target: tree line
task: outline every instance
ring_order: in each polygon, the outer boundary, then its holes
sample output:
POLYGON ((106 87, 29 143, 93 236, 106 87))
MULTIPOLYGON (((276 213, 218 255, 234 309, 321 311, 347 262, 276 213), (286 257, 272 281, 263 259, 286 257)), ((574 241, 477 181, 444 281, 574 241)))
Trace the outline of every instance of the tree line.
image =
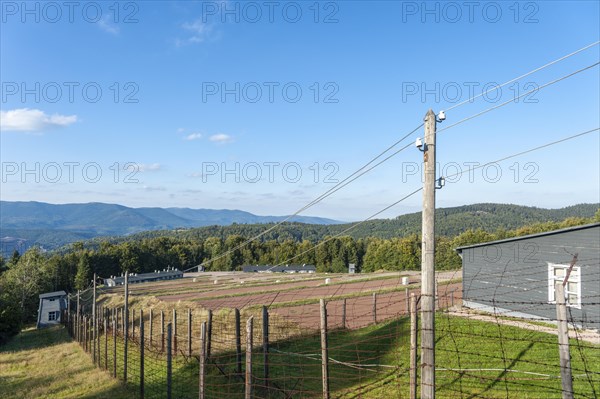
MULTIPOLYGON (((18 331, 21 325, 35 319, 39 293, 61 290, 69 292, 89 287, 94 273, 102 277, 118 276, 127 271, 137 273, 151 272, 169 267, 185 270, 202 264, 207 271, 235 271, 248 264, 275 265, 280 264, 311 264, 316 266, 318 272, 342 273, 347 272, 349 264, 354 263, 359 272, 419 270, 421 261, 420 235, 412 234, 388 239, 375 237, 359 238, 348 236, 326 236, 316 241, 285 236, 246 243, 249 237, 237 234, 224 237, 209 237, 202 239, 170 237, 154 237, 118 242, 105 241, 88 243, 80 242, 72 244, 66 251, 46 253, 35 247, 28 250, 22 255, 15 251, 9 259, 0 258, 0 342, 18 331)), ((568 218, 561 222, 538 223, 511 230, 500 229, 490 232, 480 229, 469 229, 455 236, 440 236, 436 238, 436 270, 448 270, 461 268, 461 260, 455 251, 456 247, 535 233, 583 224, 600 220, 600 210, 594 218, 568 218)))

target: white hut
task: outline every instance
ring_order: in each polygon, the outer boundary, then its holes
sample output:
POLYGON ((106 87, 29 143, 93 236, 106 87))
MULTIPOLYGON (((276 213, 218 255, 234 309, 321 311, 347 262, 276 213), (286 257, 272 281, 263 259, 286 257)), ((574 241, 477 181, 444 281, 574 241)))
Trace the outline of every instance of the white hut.
POLYGON ((37 328, 38 328, 61 323, 61 318, 62 310, 66 309, 67 305, 67 295, 65 291, 57 291, 55 292, 46 293, 38 295, 40 300, 39 305, 37 324, 37 328))

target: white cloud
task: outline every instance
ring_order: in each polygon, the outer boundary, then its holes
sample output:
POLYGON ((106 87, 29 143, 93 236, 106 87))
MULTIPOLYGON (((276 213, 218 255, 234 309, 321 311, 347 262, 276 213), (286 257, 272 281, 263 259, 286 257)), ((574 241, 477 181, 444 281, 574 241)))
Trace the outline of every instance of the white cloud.
POLYGON ((57 114, 49 115, 42 111, 37 109, 22 108, 6 111, 0 111, 0 131, 13 131, 30 132, 41 131, 52 128, 61 127, 65 127, 77 122, 77 115, 71 115, 69 116, 57 114))
POLYGON ((140 172, 146 172, 157 171, 161 169, 161 165, 158 163, 154 163, 152 164, 137 164, 138 167, 140 172))
POLYGON ((194 133, 187 135, 184 139, 189 141, 201 139, 202 138, 202 134, 200 133, 194 133))
POLYGON ((97 23, 97 24, 100 28, 106 32, 114 35, 118 35, 120 31, 119 27, 111 20, 111 15, 106 15, 100 19, 97 23))
POLYGON ((162 186, 143 186, 143 189, 146 191, 151 191, 149 192, 156 191, 164 191, 168 190, 164 187, 162 186))
POLYGON ((209 140, 216 143, 221 144, 229 143, 233 141, 233 138, 229 135, 221 133, 220 134, 216 134, 209 137, 209 140))
POLYGON ((200 19, 198 19, 192 22, 187 22, 182 25, 182 28, 190 35, 184 39, 177 39, 175 44, 179 47, 183 46, 187 44, 194 44, 201 43, 208 39, 212 31, 212 27, 200 19))

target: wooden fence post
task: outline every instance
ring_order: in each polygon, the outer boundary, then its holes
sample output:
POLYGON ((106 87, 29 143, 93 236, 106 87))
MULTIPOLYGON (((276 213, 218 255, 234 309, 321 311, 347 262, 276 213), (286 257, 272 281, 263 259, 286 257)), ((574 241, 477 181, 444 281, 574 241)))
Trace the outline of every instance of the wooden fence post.
POLYGON ((414 293, 411 293, 410 304, 410 374, 409 380, 410 392, 410 399, 416 399, 417 377, 417 334, 418 330, 417 307, 416 297, 414 293))
POLYGON ((263 367, 264 381, 267 398, 269 395, 269 317, 268 308, 265 306, 263 306, 262 313, 262 335, 263 343, 262 341, 263 349, 263 367))
POLYGON ((167 393, 167 399, 171 399, 172 372, 172 326, 170 322, 167 326, 167 340, 166 344, 167 368, 167 379, 166 383, 167 393))
POLYGON ((153 310, 152 307, 149 311, 149 343, 150 347, 152 347, 153 341, 153 310))
POLYGON ((123 357, 123 372, 124 382, 127 383, 128 360, 128 344, 129 312, 128 308, 124 313, 123 326, 124 324, 124 333, 123 340, 124 338, 123 357))
POLYGON ((187 353, 188 357, 192 357, 192 314, 191 309, 188 309, 187 331, 187 336, 188 340, 187 345, 187 353))
POLYGON ((131 338, 134 343, 135 341, 135 324, 136 326, 135 319, 135 311, 132 307, 131 312, 131 328, 132 334, 131 338))
POLYGON ((164 352, 165 350, 165 325, 164 320, 165 322, 164 315, 164 311, 161 310, 161 315, 160 319, 161 331, 160 338, 161 336, 161 352, 164 352))
POLYGON ((113 332, 112 330, 113 336, 113 377, 117 378, 117 341, 118 319, 118 312, 116 308, 115 309, 113 313, 113 332))
POLYGON ((108 370, 108 318, 104 318, 104 366, 105 370, 108 370))
POLYGON ((145 348, 144 341, 144 328, 143 311, 144 310, 140 309, 140 323, 139 327, 140 341, 140 399, 144 399, 144 394, 145 386, 144 375, 145 369, 144 371, 145 361, 144 352, 145 348))
POLYGON ((377 295, 378 294, 374 293, 372 295, 372 304, 373 322, 375 324, 377 324, 377 295))
POLYGON ((89 320, 87 316, 84 316, 84 331, 85 347, 85 351, 88 352, 89 352, 89 320))
POLYGON ((326 304, 324 299, 320 299, 320 321, 321 343, 322 371, 322 385, 323 399, 330 399, 329 388, 329 380, 328 357, 327 322, 327 313, 326 304))
POLYGON ((246 329, 246 359, 245 382, 245 399, 252 399, 252 358, 253 336, 253 315, 247 320, 246 329))
POLYGON ((207 359, 211 357, 212 337, 212 325, 213 315, 212 310, 208 310, 207 331, 207 336, 206 355, 207 359))
POLYGON ((172 322, 172 330, 173 344, 172 349, 173 355, 177 355, 177 313, 176 309, 173 309, 172 322))
POLYGON ((241 327, 240 312, 237 308, 234 310, 235 316, 235 332, 236 354, 236 373, 241 375, 242 369, 242 363, 241 340, 241 327))
POLYGON ((562 399, 572 399, 574 395, 572 381, 572 375, 568 332, 567 311, 564 284, 560 281, 555 284, 555 291, 556 307, 558 326, 558 334, 560 365, 562 388, 562 399))
POLYGON ((346 319, 347 315, 346 312, 347 306, 346 299, 343 299, 342 302, 342 324, 341 322, 342 329, 346 329, 346 319))
POLYGON ((206 322, 201 322, 200 341, 200 345, 199 368, 199 399, 204 399, 205 395, 205 368, 206 354, 205 350, 206 344, 206 322))

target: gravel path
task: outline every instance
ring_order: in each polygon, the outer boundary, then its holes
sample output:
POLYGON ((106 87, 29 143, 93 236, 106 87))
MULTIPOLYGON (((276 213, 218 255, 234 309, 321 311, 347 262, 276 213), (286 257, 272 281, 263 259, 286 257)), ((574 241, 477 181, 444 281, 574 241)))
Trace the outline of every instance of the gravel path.
MULTIPOLYGON (((464 309, 462 310, 454 308, 448 312, 452 316, 465 317, 471 319, 494 323, 498 323, 505 325, 513 326, 524 329, 556 335, 558 335, 557 328, 550 326, 544 326, 530 323, 525 321, 521 321, 499 318, 497 318, 491 315, 485 315, 464 309)), ((580 329, 576 330, 570 327, 569 332, 569 337, 573 339, 577 339, 588 342, 593 344, 600 345, 600 335, 598 332, 591 330, 584 330, 580 329)))

